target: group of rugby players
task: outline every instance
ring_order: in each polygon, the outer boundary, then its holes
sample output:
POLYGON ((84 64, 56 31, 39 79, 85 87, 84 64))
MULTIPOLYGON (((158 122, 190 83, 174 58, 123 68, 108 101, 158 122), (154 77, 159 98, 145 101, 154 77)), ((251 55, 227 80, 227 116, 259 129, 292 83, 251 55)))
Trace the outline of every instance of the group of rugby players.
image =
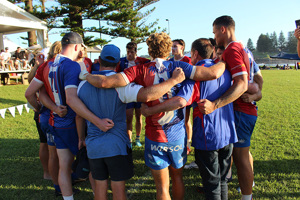
MULTIPOLYGON (((36 112, 40 111, 42 104, 49 109, 49 120, 47 132, 47 143, 55 149, 55 155, 58 160, 48 168, 53 182, 66 200, 73 199, 71 179, 71 167, 74 157, 80 148, 86 146, 91 172, 90 179, 95 199, 107 199, 108 177, 111 181, 113 199, 126 199, 125 181, 134 176, 131 142, 132 117, 133 107, 138 116, 140 112, 146 117, 144 162, 150 169, 155 182, 157 199, 171 199, 169 192, 170 176, 172 181, 172 199, 185 199, 184 192, 183 168, 187 160, 187 150, 190 143, 195 148, 195 161, 199 168, 203 184, 203 190, 207 199, 228 199, 227 175, 230 169, 232 157, 236 167, 243 200, 252 199, 253 171, 249 152, 250 140, 257 117, 257 109, 253 102, 261 99, 262 77, 250 51, 235 39, 235 21, 229 16, 220 16, 213 23, 213 32, 215 36, 216 47, 207 38, 201 38, 194 41, 191 47, 191 59, 183 55, 184 45, 183 40, 173 40, 165 33, 154 33, 146 40, 151 61, 136 56, 137 46, 133 43, 127 44, 127 54, 133 55, 120 59, 120 49, 112 44, 104 46, 99 57, 99 70, 91 72, 91 68, 86 68, 81 58, 82 51, 85 47, 79 34, 72 32, 66 34, 61 41, 62 48, 61 52, 38 67, 36 74, 25 93, 28 102, 34 107, 36 112), (193 107, 193 127, 186 118, 190 115, 185 109, 193 107), (141 105, 128 104, 132 102, 145 102, 141 105), (167 60, 172 49, 173 59, 167 60), (39 91, 39 102, 35 96, 39 91), (221 54, 221 58, 216 57, 217 53, 221 54)), ((141 146, 139 136, 136 140, 136 146, 141 146)), ((138 124, 137 133, 142 128, 138 124)))

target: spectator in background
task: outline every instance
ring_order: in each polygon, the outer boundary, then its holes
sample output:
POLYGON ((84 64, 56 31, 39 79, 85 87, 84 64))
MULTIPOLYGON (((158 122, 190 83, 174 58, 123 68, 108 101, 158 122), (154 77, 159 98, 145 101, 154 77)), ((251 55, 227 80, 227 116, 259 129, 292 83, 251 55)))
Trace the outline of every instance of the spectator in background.
POLYGON ((82 48, 78 56, 77 60, 74 61, 76 61, 80 64, 81 70, 87 70, 90 74, 92 71, 92 66, 93 64, 91 60, 87 57, 87 53, 86 49, 88 48, 85 47, 83 48, 82 48))
POLYGON ((20 63, 24 64, 23 65, 23 68, 26 69, 27 61, 25 51, 22 51, 21 47, 17 47, 17 50, 15 52, 15 59, 14 63, 16 70, 20 69, 21 67, 20 63))
POLYGON ((13 61, 11 59, 11 53, 9 52, 9 48, 7 47, 5 47, 5 51, 3 52, 1 52, 0 57, 0 62, 1 66, 0 71, 5 70, 7 70, 5 66, 5 64, 10 64, 12 69, 13 67, 13 61))
MULTIPOLYGON (((176 39, 172 41, 172 54, 174 57, 169 60, 172 61, 182 61, 191 64, 191 59, 188 57, 184 55, 185 45, 185 44, 184 40, 180 39, 176 39)), ((190 110, 191 106, 187 106, 186 109, 185 120, 185 124, 187 135, 187 153, 189 154, 191 150, 192 129, 192 125, 190 121, 190 110)))
MULTIPOLYGON (((132 135, 133 125, 132 127, 133 117, 135 113, 136 124, 135 122, 136 135, 136 139, 135 142, 136 146, 141 147, 142 145, 140 141, 140 136, 142 128, 142 124, 141 107, 141 103, 137 102, 132 102, 127 104, 126 112, 127 120, 126 118, 127 126, 127 132, 129 136, 131 143, 132 141, 132 135)), ((147 63, 151 60, 137 56, 137 44, 133 42, 129 42, 126 46, 127 56, 122 58, 120 58, 120 60, 119 64, 116 69, 117 72, 121 72, 128 68, 141 64, 147 63)))

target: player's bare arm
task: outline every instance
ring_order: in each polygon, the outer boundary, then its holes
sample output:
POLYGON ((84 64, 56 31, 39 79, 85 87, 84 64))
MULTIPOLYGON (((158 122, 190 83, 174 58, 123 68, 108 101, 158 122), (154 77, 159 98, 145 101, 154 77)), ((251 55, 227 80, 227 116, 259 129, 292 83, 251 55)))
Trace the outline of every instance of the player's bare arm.
POLYGON ((54 112, 60 116, 58 117, 64 117, 67 113, 67 107, 63 105, 60 105, 58 106, 51 100, 44 87, 41 87, 39 91, 39 99, 43 105, 54 112))
POLYGON ((78 97, 77 94, 77 88, 69 88, 67 89, 66 90, 66 101, 69 106, 79 115, 85 119, 89 121, 99 128, 101 130, 105 132, 112 128, 114 125, 113 121, 107 118, 103 119, 98 118, 97 116, 90 111, 78 97))
POLYGON ((247 75, 245 74, 241 75, 240 75, 233 78, 233 85, 218 99, 212 102, 206 99, 202 99, 198 102, 198 106, 200 110, 203 114, 207 114, 211 113, 218 108, 222 107, 234 101, 240 97, 243 93, 247 91, 248 87, 248 82, 247 75))
POLYGON ((80 117, 82 116, 76 115, 76 125, 78 136, 78 149, 81 149, 84 145, 85 147, 85 136, 86 124, 84 118, 80 117))
POLYGON ((180 83, 185 80, 185 76, 183 71, 182 68, 176 68, 173 72, 173 74, 171 78, 159 84, 153 85, 145 88, 141 88, 138 93, 137 100, 139 102, 146 102, 155 100, 159 98, 165 94, 167 92, 174 86, 179 83, 180 83))
POLYGON ((25 97, 30 104, 31 105, 33 106, 35 111, 38 112, 39 112, 41 108, 41 104, 37 101, 36 92, 38 92, 41 87, 43 87, 43 83, 40 83, 36 81, 32 81, 27 89, 25 93, 25 97))
POLYGON ((158 113, 171 111, 179 109, 186 106, 187 102, 185 99, 179 96, 175 96, 168 100, 156 105, 152 107, 148 107, 147 105, 143 103, 141 107, 141 111, 144 116, 147 117, 158 113))
POLYGON ((198 81, 204 81, 213 80, 218 78, 224 73, 226 65, 225 66, 225 62, 221 61, 210 67, 198 66, 196 66, 196 70, 194 75, 193 80, 198 81))
POLYGON ((297 41, 297 50, 299 58, 300 56, 300 30, 298 27, 296 30, 295 28, 294 36, 296 37, 297 41))
POLYGON ((82 80, 86 80, 95 87, 100 88, 113 88, 126 86, 127 84, 123 77, 120 73, 115 74, 111 76, 98 75, 94 74, 90 74, 86 71, 82 71, 79 76, 80 79, 82 80))
POLYGON ((258 73, 254 75, 254 83, 258 85, 258 91, 255 93, 249 93, 248 91, 241 96, 242 100, 245 102, 249 103, 254 101, 258 101, 262 98, 262 94, 263 78, 261 72, 259 71, 258 73))

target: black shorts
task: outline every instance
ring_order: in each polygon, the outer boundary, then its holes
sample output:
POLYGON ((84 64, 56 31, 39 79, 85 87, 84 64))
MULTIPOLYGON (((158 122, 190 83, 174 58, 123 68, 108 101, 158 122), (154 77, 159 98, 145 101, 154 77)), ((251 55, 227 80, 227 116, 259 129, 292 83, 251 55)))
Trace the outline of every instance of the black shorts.
POLYGON ((47 138, 45 133, 43 133, 43 131, 41 129, 39 122, 39 113, 36 113, 35 111, 34 118, 34 119, 36 123, 37 131, 38 129, 40 143, 47 143, 47 138))
POLYGON ((110 157, 95 159, 89 159, 90 168, 92 175, 92 177, 96 180, 106 180, 110 177, 111 181, 124 181, 129 179, 133 177, 134 173, 133 168, 132 149, 127 149, 128 155, 121 155, 110 157))

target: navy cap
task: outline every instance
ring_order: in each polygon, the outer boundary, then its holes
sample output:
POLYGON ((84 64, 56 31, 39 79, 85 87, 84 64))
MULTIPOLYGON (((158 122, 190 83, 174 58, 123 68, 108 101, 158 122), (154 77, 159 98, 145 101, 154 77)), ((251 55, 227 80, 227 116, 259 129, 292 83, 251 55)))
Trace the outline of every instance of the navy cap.
POLYGON ((61 41, 62 45, 71 44, 81 44, 85 47, 82 37, 77 33, 75 32, 68 32, 70 33, 66 33, 63 37, 61 41))
POLYGON ((116 46, 112 44, 107 44, 109 45, 105 45, 102 50, 100 56, 101 59, 108 62, 113 63, 118 63, 120 59, 120 49, 116 46))

